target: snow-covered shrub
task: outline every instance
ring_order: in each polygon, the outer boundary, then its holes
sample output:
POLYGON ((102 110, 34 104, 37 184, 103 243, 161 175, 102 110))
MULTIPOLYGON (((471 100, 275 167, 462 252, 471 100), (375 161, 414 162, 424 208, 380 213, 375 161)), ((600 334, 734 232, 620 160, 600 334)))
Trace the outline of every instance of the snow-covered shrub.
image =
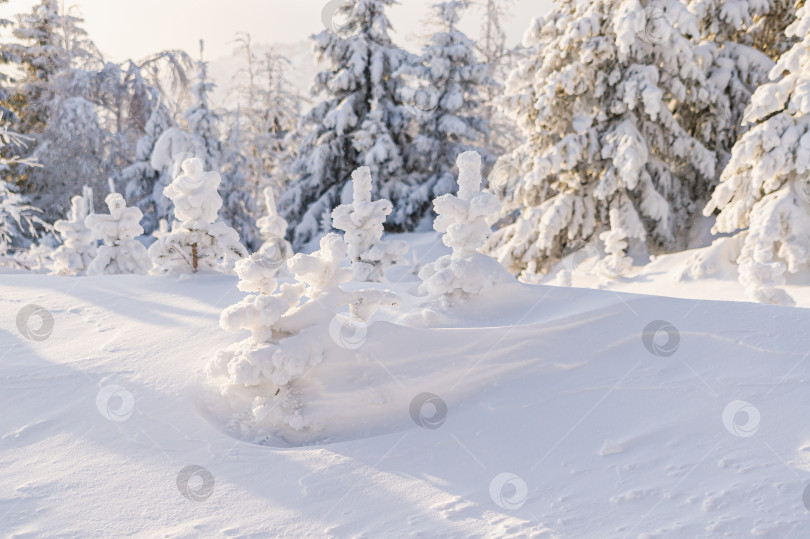
POLYGON ((256 224, 264 241, 259 250, 248 257, 236 262, 235 267, 236 274, 239 278, 238 289, 247 292, 260 292, 264 294, 270 294, 274 292, 277 286, 276 273, 284 268, 285 263, 292 255, 292 249, 289 243, 283 236, 287 228, 287 222, 277 214, 272 187, 267 187, 264 192, 267 215, 259 219, 256 224))
POLYGON ((604 244, 606 256, 597 263, 596 270, 599 276, 602 281, 609 281, 625 275, 628 273, 632 266, 632 258, 625 255, 628 244, 626 239, 618 232, 614 230, 609 230, 601 233, 599 237, 604 244))
POLYGON ((490 193, 481 191, 481 157, 476 151, 462 153, 457 160, 459 170, 458 195, 446 194, 434 200, 434 207, 438 216, 434 223, 434 229, 443 233, 442 242, 453 250, 452 254, 443 256, 422 268, 418 274, 422 282, 420 290, 433 298, 481 293, 497 284, 513 280, 512 275, 494 259, 479 252, 491 233, 491 220, 497 216, 500 210, 500 204, 497 198, 490 193))
POLYGON ((111 193, 106 197, 105 202, 109 210, 110 214, 90 214, 85 221, 86 226, 92 231, 94 238, 102 240, 104 245, 99 246, 95 257, 87 269, 87 275, 118 274, 126 274, 131 273, 146 274, 151 267, 151 261, 145 247, 135 238, 143 233, 140 221, 143 215, 138 207, 127 207, 123 196, 118 193, 111 193))
POLYGON ((304 406, 296 397, 296 384, 309 369, 324 360, 324 342, 328 337, 329 325, 341 307, 349 305, 352 322, 365 325, 379 306, 399 306, 399 297, 392 292, 381 290, 345 290, 340 286, 351 279, 354 270, 342 266, 349 248, 339 235, 330 232, 320 240, 320 250, 310 255, 298 254, 288 261, 287 266, 296 279, 296 283, 286 283, 277 288, 276 275, 278 268, 261 260, 261 251, 238 263, 236 267, 240 279, 239 288, 254 293, 224 310, 220 319, 221 326, 228 331, 251 330, 250 338, 221 351, 206 369, 211 378, 227 378, 220 386, 223 394, 228 398, 241 421, 275 429, 290 427, 295 430, 320 427, 317 422, 306 416, 304 406))
POLYGON ((193 157, 183 162, 182 172, 163 192, 174 204, 174 214, 179 223, 175 223, 171 231, 162 235, 148 250, 158 273, 190 273, 200 271, 212 271, 231 273, 235 261, 246 256, 247 252, 240 242, 236 231, 217 219, 223 201, 217 192, 221 179, 217 172, 205 172, 202 160, 193 157))
POLYGON ((353 199, 352 204, 344 204, 334 209, 332 213, 333 228, 345 231, 344 238, 348 245, 348 255, 355 270, 354 281, 383 281, 388 267, 405 262, 403 256, 408 251, 408 245, 404 240, 382 241, 385 218, 392 212, 392 203, 385 199, 371 201, 372 185, 371 170, 367 167, 362 167, 352 173, 353 199))
POLYGON ((91 188, 84 186, 83 195, 74 196, 71 200, 71 207, 65 220, 56 221, 53 226, 54 230, 59 234, 63 244, 52 253, 53 264, 52 268, 54 273, 62 275, 76 275, 85 272, 97 254, 98 241, 93 232, 85 223, 86 218, 93 212, 93 194, 91 188))
POLYGON ((731 159, 703 214, 710 215, 719 209, 713 232, 728 233, 743 229, 744 241, 738 261, 740 281, 754 300, 767 303, 794 303, 787 293, 777 287, 784 284, 784 270, 794 273, 807 266, 810 258, 810 156, 810 5, 805 5, 798 10, 798 19, 787 28, 787 35, 799 41, 780 58, 769 75, 773 81, 756 89, 743 121, 755 124, 733 147, 731 159))

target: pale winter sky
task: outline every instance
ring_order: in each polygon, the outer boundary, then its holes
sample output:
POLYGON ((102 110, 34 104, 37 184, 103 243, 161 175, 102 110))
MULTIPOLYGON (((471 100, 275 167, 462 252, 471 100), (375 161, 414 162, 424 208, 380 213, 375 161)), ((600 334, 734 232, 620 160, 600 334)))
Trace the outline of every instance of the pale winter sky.
MULTIPOLYGON (((159 50, 178 47, 196 56, 199 38, 206 40, 206 58, 213 59, 229 55, 234 46, 229 43, 237 32, 244 31, 251 33, 257 43, 296 43, 323 29, 321 13, 327 0, 67 0, 67 6, 77 6, 86 20, 86 27, 99 48, 111 60, 120 60, 131 57, 137 59, 159 50)), ((399 43, 409 49, 408 36, 423 31, 421 23, 427 8, 434 0, 403 0, 388 12, 399 43)), ((542 15, 550 9, 551 0, 515 0, 512 17, 507 23, 507 31, 511 44, 517 44, 532 18, 542 15)), ((0 15, 29 11, 37 0, 12 0, 0 8, 0 15)), ((465 29, 473 37, 478 29, 477 12, 470 10, 463 21, 465 29)))

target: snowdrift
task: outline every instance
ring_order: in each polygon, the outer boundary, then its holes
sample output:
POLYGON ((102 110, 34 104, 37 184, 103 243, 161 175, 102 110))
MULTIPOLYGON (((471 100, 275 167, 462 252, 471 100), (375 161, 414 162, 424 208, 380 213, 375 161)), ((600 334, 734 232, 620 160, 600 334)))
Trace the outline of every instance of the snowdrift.
MULTIPOLYGON (((671 299, 605 291, 514 284, 472 301, 462 309, 436 310, 422 317, 373 323, 354 350, 322 334, 327 360, 314 368, 303 391, 325 426, 317 439, 292 439, 231 429, 201 371, 209 358, 235 339, 217 326, 220 310, 241 297, 234 277, 205 275, 183 280, 135 275, 73 279, 34 275, 3 275, 0 279, 4 307, 1 312, 0 406, 0 520, 9 535, 277 535, 420 534, 569 537, 801 535, 809 516, 802 500, 810 469, 810 443, 807 310, 740 303, 671 299)), ((403 297, 414 282, 398 284, 403 297)))

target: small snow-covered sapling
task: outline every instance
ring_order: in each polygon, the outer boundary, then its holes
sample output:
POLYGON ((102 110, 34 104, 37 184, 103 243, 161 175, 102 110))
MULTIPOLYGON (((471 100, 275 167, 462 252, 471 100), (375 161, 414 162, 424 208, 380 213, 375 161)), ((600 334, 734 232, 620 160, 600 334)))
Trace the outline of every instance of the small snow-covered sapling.
POLYGON ((201 271, 214 271, 232 274, 234 262, 247 256, 247 252, 240 242, 238 232, 217 219, 223 201, 217 191, 222 177, 216 172, 205 172, 202 160, 193 157, 183 162, 181 174, 164 190, 164 194, 174 203, 174 215, 179 222, 167 233, 163 233, 148 250, 159 273, 189 273, 201 271))
POLYGON ((53 273, 61 275, 76 275, 85 272, 90 264, 96 256, 98 243, 94 236, 93 232, 85 223, 87 216, 92 213, 92 203, 93 191, 86 185, 83 190, 83 195, 74 196, 71 200, 71 207, 65 220, 59 220, 54 223, 53 227, 62 239, 62 245, 51 254, 53 262, 53 273))
POLYGON ((220 319, 221 326, 228 331, 251 330, 251 337, 222 350, 206 369, 210 377, 227 379, 221 385, 222 393, 228 397, 242 420, 246 418, 258 421, 268 418, 272 422, 298 430, 312 426, 292 390, 292 385, 314 366, 324 360, 324 338, 335 315, 341 307, 349 304, 353 320, 366 323, 380 306, 399 306, 399 297, 391 291, 373 290, 344 291, 340 285, 351 279, 354 271, 343 265, 349 247, 338 234, 330 233, 321 238, 319 250, 311 254, 297 254, 286 263, 297 282, 283 284, 278 289, 273 268, 259 273, 260 263, 240 262, 237 266, 241 289, 256 292, 224 310, 220 319), (297 338, 304 330, 310 332, 297 338))
POLYGON ((472 150, 461 154, 456 161, 460 172, 458 195, 449 194, 443 195, 434 200, 434 207, 438 216, 434 222, 434 229, 443 233, 442 242, 452 249, 452 254, 441 257, 432 263, 425 265, 418 273, 423 282, 419 289, 433 299, 453 295, 478 294, 500 282, 507 282, 514 279, 497 261, 477 251, 484 245, 492 231, 488 220, 499 213, 500 205, 497 198, 490 193, 481 191, 481 156, 472 150))
POLYGON ((408 250, 407 242, 401 240, 385 241, 381 240, 384 230, 384 222, 392 210, 392 203, 385 199, 371 201, 372 185, 371 171, 369 167, 361 167, 352 173, 353 203, 339 206, 332 211, 332 220, 334 228, 345 231, 344 238, 348 246, 348 253, 352 265, 355 270, 355 281, 384 281, 387 268, 404 262, 403 256, 408 250))
POLYGON ((148 272, 151 266, 151 261, 145 247, 139 242, 135 238, 143 233, 140 221, 143 216, 141 210, 136 207, 127 207, 122 195, 118 193, 111 193, 106 197, 105 202, 109 210, 110 214, 91 214, 85 219, 86 226, 93 231, 94 237, 103 241, 103 245, 98 248, 97 254, 87 270, 88 275, 137 273, 144 274, 148 272))
POLYGON ((633 259, 625 254, 628 246, 628 240, 620 231, 615 229, 602 232, 599 237, 604 243, 606 256, 598 262, 596 270, 601 280, 605 282, 612 280, 625 275, 629 272, 632 267, 633 259))

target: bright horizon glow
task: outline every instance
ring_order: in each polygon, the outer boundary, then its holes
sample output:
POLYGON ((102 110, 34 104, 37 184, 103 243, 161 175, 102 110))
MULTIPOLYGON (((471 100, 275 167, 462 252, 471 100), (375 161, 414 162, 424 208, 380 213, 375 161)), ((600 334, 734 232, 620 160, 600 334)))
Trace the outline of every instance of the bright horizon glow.
MULTIPOLYGON (((276 0, 235 0, 226 4, 209 0, 68 0, 65 5, 77 7, 85 21, 85 27, 100 50, 109 60, 122 61, 128 58, 138 59, 163 49, 182 49, 197 58, 199 39, 206 40, 206 59, 213 60, 231 55, 235 33, 249 32, 257 44, 297 43, 322 30, 321 12, 327 0, 298 0, 291 2, 276 0)), ((389 11, 389 18, 394 28, 394 38, 399 45, 411 49, 419 48, 413 35, 423 33, 422 21, 434 0, 403 0, 389 11)), ((505 23, 509 44, 518 44, 531 19, 549 12, 551 0, 516 0, 511 17, 505 23)), ((0 7, 0 16, 5 17, 18 13, 29 12, 38 0, 12 0, 0 7)), ((479 30, 478 11, 473 7, 465 13, 462 28, 474 39, 479 30)))

